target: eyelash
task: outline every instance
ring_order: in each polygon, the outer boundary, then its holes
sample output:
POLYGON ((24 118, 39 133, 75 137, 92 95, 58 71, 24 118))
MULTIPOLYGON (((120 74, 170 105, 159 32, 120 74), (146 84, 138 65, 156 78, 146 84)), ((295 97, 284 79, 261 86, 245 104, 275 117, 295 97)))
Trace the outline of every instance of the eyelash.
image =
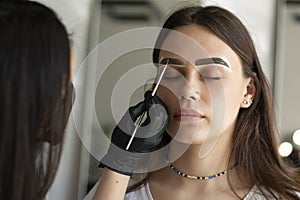
POLYGON ((206 80, 221 80, 221 77, 213 77, 205 76, 201 75, 202 78, 206 80))
MULTIPOLYGON (((181 76, 185 76, 184 73, 184 71, 182 71, 173 64, 173 67, 167 68, 170 70, 169 73, 172 73, 168 75, 168 69, 165 73, 165 76, 163 76, 163 79, 168 80, 175 80, 181 77, 181 76), (176 73, 180 74, 182 75, 176 75, 176 73), (172 76, 173 75, 174 75, 176 76, 172 76)), ((202 73, 199 71, 200 78, 207 81, 215 81, 223 79, 221 78, 223 77, 219 76, 220 74, 210 71, 202 71, 202 73)))
POLYGON ((163 76, 163 79, 168 80, 173 80, 179 78, 180 76, 173 77, 169 77, 163 76))

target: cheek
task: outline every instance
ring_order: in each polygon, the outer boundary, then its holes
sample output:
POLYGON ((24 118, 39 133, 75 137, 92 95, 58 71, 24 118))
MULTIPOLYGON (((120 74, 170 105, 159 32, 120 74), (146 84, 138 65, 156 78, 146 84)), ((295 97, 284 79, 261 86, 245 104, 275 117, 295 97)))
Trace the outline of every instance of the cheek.
POLYGON ((176 95, 169 89, 161 85, 161 87, 160 85, 157 91, 157 94, 166 105, 168 109, 169 113, 172 113, 173 109, 178 105, 178 103, 176 95))
POLYGON ((231 87, 225 88, 225 92, 226 96, 225 95, 226 100, 225 107, 225 118, 228 123, 232 123, 236 120, 238 113, 240 109, 240 105, 242 101, 243 97, 243 88, 241 87, 242 83, 238 83, 236 82, 232 84, 231 87))
POLYGON ((238 94, 237 92, 230 90, 227 94, 229 95, 226 95, 226 102, 225 106, 226 106, 225 108, 226 114, 225 116, 233 117, 236 116, 239 110, 240 105, 238 99, 239 99, 238 94))
POLYGON ((235 107, 239 108, 241 103, 243 99, 244 93, 244 84, 242 80, 238 81, 232 81, 226 91, 228 95, 227 94, 228 102, 232 105, 230 106, 235 107))
POLYGON ((176 96, 170 89, 163 86, 160 86, 157 91, 157 94, 166 105, 168 110, 169 114, 170 117, 168 126, 166 128, 167 133, 173 138, 176 134, 178 129, 177 123, 174 123, 173 119, 172 117, 177 108, 181 107, 180 106, 177 100, 176 96))

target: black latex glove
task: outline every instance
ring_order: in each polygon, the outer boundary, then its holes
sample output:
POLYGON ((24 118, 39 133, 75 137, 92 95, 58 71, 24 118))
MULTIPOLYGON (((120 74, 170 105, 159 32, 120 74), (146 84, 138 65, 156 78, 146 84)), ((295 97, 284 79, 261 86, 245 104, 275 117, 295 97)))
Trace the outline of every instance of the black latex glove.
POLYGON ((108 168, 119 173, 127 175, 132 175, 137 164, 142 162, 146 162, 147 154, 161 142, 169 118, 166 106, 158 96, 152 96, 150 91, 147 91, 144 96, 145 100, 132 107, 130 107, 113 131, 110 146, 107 153, 101 161, 99 166, 108 168), (129 149, 126 150, 127 145, 136 127, 134 123, 137 119, 146 110, 147 117, 140 127, 137 130, 129 149))

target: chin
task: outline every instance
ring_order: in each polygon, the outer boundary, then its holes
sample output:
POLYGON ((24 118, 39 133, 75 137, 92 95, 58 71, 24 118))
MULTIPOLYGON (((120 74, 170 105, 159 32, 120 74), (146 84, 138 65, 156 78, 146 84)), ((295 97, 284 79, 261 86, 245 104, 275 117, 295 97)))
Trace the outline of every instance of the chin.
POLYGON ((189 144, 198 144, 200 145, 204 143, 207 137, 207 131, 203 130, 199 130, 199 128, 198 126, 194 124, 184 123, 185 124, 181 124, 179 127, 173 128, 168 128, 167 131, 168 133, 172 138, 173 139, 180 143, 189 144))

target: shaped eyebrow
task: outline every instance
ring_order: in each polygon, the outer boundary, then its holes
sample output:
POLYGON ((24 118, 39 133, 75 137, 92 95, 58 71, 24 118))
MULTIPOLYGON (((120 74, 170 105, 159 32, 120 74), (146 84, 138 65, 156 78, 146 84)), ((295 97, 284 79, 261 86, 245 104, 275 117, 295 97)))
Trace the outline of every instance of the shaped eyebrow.
POLYGON ((215 64, 224 66, 230 69, 230 67, 228 63, 221 58, 219 57, 210 57, 212 58, 208 58, 200 59, 196 60, 195 64, 196 66, 205 65, 215 64))
POLYGON ((160 62, 160 64, 164 65, 168 63, 168 64, 177 65, 184 65, 184 64, 181 60, 174 58, 162 58, 160 62))
MULTIPOLYGON (((224 67, 226 69, 231 71, 232 70, 229 64, 223 58, 219 57, 211 57, 209 58, 203 58, 196 60, 195 64, 196 68, 197 66, 210 65, 218 65, 224 67)), ((173 65, 182 66, 184 65, 184 62, 182 60, 175 58, 166 58, 162 57, 160 61, 160 64, 164 65, 168 63, 169 64, 173 65)))

